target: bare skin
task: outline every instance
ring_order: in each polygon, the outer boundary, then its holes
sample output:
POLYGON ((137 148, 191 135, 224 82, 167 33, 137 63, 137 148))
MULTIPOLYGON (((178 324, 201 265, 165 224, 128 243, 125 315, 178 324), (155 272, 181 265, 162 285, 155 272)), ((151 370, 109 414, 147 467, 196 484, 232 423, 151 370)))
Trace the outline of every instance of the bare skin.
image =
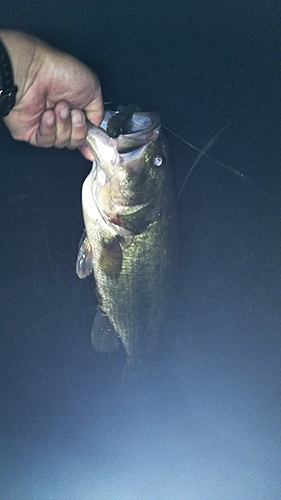
POLYGON ((72 56, 57 50, 36 38, 19 32, 0 30, 0 37, 8 52, 12 63, 15 83, 18 87, 15 106, 4 120, 14 139, 25 141, 35 146, 48 148, 53 146, 59 148, 66 147, 70 149, 80 148, 81 153, 89 160, 94 160, 88 148, 84 146, 87 132, 86 118, 98 127, 103 116, 103 102, 99 79, 87 66, 72 56))

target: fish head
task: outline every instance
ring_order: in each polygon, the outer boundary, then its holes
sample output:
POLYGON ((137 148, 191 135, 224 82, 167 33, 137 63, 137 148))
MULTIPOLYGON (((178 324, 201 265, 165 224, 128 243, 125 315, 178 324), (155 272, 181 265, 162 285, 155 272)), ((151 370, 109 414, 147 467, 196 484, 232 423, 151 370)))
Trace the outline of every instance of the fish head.
POLYGON ((100 128, 90 124, 87 139, 87 144, 96 157, 92 170, 92 190, 96 205, 103 218, 110 226, 115 228, 116 233, 121 235, 138 234, 144 230, 147 226, 161 216, 160 207, 163 206, 162 199, 168 191, 168 149, 161 131, 160 117, 158 113, 145 113, 137 112, 132 115, 130 133, 121 134, 116 138, 110 137, 105 130, 110 114, 106 117, 100 128))

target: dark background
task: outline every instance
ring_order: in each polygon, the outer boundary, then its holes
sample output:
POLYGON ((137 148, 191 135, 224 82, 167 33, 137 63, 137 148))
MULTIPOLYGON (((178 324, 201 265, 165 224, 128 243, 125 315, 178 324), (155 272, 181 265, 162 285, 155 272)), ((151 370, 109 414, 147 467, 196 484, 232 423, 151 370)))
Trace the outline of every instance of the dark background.
MULTIPOLYGON (((38 149, 14 141, 2 123, 0 132, 1 192, 0 294, 1 364, 1 443, 0 498, 4 500, 280 500, 280 420, 281 236, 280 231, 281 147, 280 1, 225 1, 28 1, 0 1, 0 27, 27 31, 82 59, 100 75, 105 100, 125 104, 136 101, 145 111, 159 110, 164 125, 200 149, 219 128, 230 124, 208 153, 247 176, 252 184, 205 158, 199 163, 180 196, 182 277, 179 308, 171 308, 171 319, 163 335, 157 381, 133 393, 122 389, 121 376, 125 360, 123 352, 108 356, 94 353, 89 340, 95 305, 93 278, 81 282, 75 274, 76 253, 83 226, 80 197, 81 185, 91 166, 78 152, 38 149)), ((172 154, 178 190, 197 155, 194 150, 167 132, 172 154)))

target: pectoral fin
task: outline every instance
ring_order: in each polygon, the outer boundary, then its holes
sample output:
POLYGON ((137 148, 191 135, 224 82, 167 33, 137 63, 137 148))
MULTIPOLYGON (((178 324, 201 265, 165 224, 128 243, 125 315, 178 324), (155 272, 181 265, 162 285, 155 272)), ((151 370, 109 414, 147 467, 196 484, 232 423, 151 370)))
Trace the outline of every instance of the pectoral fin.
POLYGON ((101 249, 99 262, 99 266, 103 273, 112 278, 117 278, 120 274, 121 269, 122 265, 122 249, 120 245, 119 237, 115 237, 107 241, 103 239, 101 243, 101 249))
POLYGON ((92 258, 92 251, 91 246, 87 237, 86 231, 84 229, 82 236, 80 240, 78 253, 76 263, 76 272, 80 279, 82 279, 88 276, 92 273, 93 269, 92 258))

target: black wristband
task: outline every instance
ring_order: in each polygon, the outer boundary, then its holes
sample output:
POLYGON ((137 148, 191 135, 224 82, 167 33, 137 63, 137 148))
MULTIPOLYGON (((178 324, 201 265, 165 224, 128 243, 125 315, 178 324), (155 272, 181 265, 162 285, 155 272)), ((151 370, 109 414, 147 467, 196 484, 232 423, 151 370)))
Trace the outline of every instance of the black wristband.
POLYGON ((15 106, 17 88, 14 84, 13 76, 13 72, 11 62, 7 51, 4 45, 0 39, 0 117, 5 117, 11 110, 15 106))

